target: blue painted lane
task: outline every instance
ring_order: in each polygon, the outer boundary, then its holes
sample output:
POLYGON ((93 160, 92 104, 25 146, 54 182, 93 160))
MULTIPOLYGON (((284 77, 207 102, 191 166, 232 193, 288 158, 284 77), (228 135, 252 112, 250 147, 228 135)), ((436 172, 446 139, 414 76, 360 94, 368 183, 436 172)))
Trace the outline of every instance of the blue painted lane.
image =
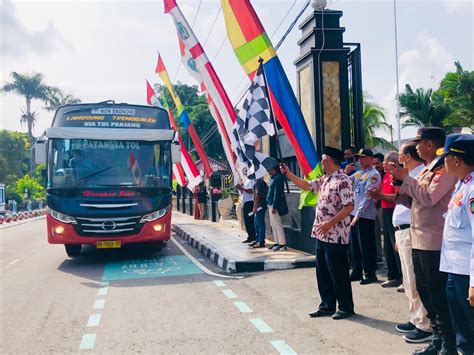
POLYGON ((127 259, 118 261, 110 262, 106 264, 102 279, 103 282, 132 279, 153 278, 176 276, 182 276, 203 274, 203 271, 198 268, 190 259, 182 255, 169 255, 165 256, 150 257, 127 259))

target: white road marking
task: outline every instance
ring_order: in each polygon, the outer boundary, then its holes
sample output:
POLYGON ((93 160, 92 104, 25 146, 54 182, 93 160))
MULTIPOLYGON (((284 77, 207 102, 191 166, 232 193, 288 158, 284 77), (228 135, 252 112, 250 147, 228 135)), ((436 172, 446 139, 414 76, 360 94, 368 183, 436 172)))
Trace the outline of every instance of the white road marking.
POLYGON ((267 325, 261 318, 254 318, 248 320, 262 333, 269 333, 273 332, 272 328, 267 325))
POLYGON ((224 287, 226 286, 224 282, 220 280, 218 280, 214 281, 214 282, 217 287, 224 287))
POLYGON ((222 290, 222 291, 229 299, 233 299, 238 297, 237 296, 233 291, 229 289, 222 290))
POLYGON ((101 286, 109 286, 109 282, 101 282, 101 286))
POLYGON ((251 308, 244 302, 238 301, 239 302, 234 302, 234 305, 243 313, 251 313, 253 312, 251 308))
POLYGON ((93 349, 95 344, 96 336, 95 332, 91 334, 84 334, 79 349, 84 350, 93 349))
POLYGON ((270 342, 273 346, 280 354, 289 355, 295 355, 297 354, 285 341, 281 340, 277 340, 273 341, 270 341, 270 342))
POLYGON ((99 289, 97 295, 99 296, 103 296, 107 295, 108 291, 108 287, 103 287, 99 289))
POLYGON ((99 299, 97 300, 96 300, 94 304, 93 309, 103 309, 105 304, 105 299, 99 299))
POLYGON ((12 265, 19 261, 19 259, 16 259, 12 261, 7 265, 12 265))
POLYGON ((101 314, 92 314, 89 318, 88 320, 87 327, 94 327, 99 326, 101 319, 101 314))
POLYGON ((235 279, 241 279, 245 277, 241 276, 231 276, 218 274, 213 272, 197 261, 188 251, 173 238, 169 239, 182 251, 184 255, 188 257, 196 266, 204 272, 209 275, 218 277, 222 278, 235 279))

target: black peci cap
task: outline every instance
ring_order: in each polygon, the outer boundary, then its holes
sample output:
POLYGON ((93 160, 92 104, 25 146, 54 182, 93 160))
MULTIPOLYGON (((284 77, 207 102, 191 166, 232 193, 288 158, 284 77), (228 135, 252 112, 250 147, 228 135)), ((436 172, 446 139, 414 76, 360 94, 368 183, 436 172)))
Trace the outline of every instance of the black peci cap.
POLYGON ((423 128, 419 128, 417 134, 416 138, 414 140, 415 142, 419 142, 421 140, 439 140, 444 141, 446 138, 446 134, 444 130, 444 129, 437 127, 425 127, 423 128))
POLYGON ((353 155, 356 157, 373 157, 374 155, 373 151, 367 148, 363 148, 359 150, 357 154, 353 155))
POLYGON ((344 159, 344 152, 339 149, 327 146, 325 148, 324 146, 323 154, 327 155, 328 156, 334 158, 339 161, 343 161, 344 159))

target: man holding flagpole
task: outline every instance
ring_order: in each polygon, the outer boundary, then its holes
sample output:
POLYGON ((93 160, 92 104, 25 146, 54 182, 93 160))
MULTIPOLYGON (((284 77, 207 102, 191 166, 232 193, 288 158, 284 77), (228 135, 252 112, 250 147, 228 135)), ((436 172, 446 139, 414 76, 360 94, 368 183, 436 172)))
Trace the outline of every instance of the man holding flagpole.
POLYGON ((308 314, 311 318, 329 316, 336 320, 345 318, 355 315, 350 278, 349 277, 348 248, 350 228, 350 214, 354 207, 354 196, 351 179, 340 170, 340 165, 344 158, 344 154, 341 150, 330 147, 325 147, 321 162, 325 174, 316 180, 308 181, 302 179, 291 173, 285 165, 281 165, 281 172, 297 186, 304 190, 319 194, 318 203, 316 207, 316 214, 311 237, 316 238, 316 272, 318 288, 321 299, 318 309, 308 314), (336 302, 339 306, 336 311, 336 302))

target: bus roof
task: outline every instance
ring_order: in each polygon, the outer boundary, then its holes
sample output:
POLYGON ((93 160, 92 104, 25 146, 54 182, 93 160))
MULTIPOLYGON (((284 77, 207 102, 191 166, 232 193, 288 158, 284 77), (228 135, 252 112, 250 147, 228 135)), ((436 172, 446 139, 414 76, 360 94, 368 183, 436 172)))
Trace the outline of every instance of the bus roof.
POLYGON ((117 104, 109 101, 98 103, 87 103, 64 105, 57 109, 53 120, 52 127, 102 128, 105 129, 171 129, 167 111, 161 108, 154 106, 137 105, 124 103, 117 104))

